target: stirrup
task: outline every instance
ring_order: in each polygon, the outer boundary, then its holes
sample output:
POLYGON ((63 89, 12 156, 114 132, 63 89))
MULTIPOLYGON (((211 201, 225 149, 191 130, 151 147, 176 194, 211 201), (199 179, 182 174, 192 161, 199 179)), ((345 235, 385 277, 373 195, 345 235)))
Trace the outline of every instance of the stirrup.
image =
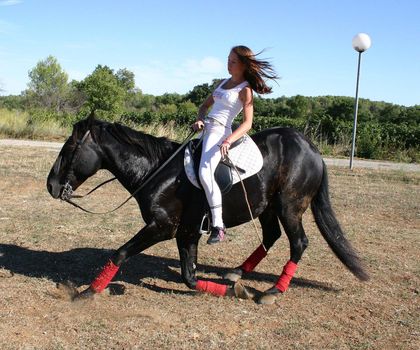
POLYGON ((202 219, 199 230, 199 234, 203 235, 204 234, 209 234, 211 229, 210 225, 209 214, 207 213, 205 213, 202 219))

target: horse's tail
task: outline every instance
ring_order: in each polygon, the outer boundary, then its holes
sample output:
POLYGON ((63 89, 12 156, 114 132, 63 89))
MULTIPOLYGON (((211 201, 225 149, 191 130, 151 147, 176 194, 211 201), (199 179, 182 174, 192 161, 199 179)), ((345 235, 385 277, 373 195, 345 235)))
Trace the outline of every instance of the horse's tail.
POLYGON ((328 182, 327 169, 325 164, 323 161, 323 172, 322 181, 319 189, 311 204, 311 208, 317 225, 323 236, 332 250, 342 263, 360 280, 365 281, 369 279, 368 275, 364 270, 359 257, 354 249, 346 238, 331 206, 328 189, 328 182))

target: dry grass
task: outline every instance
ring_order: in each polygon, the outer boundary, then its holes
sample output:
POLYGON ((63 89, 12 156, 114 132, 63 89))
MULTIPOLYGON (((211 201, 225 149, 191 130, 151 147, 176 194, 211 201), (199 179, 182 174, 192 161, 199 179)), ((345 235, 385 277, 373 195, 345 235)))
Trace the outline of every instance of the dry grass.
POLYGON ((11 111, 4 108, 0 108, 0 138, 20 138, 44 140, 64 140, 69 131, 68 129, 62 126, 59 121, 46 119, 44 120, 33 120, 28 113, 17 110, 13 110, 11 111))
MULTIPOLYGON (((114 280, 127 288, 124 295, 112 296, 105 293, 88 302, 71 303, 54 284, 68 278, 79 287, 88 285, 112 251, 130 238, 142 225, 134 201, 110 216, 90 216, 50 197, 45 188, 46 176, 58 152, 37 149, 19 148, 0 148, 0 348, 59 349, 87 348, 140 349, 216 349, 221 348, 240 349, 419 349, 420 231, 419 199, 420 177, 418 173, 383 172, 367 170, 330 169, 330 189, 335 210, 350 239, 363 258, 371 276, 371 282, 361 284, 338 262, 315 227, 311 214, 305 214, 305 226, 310 242, 289 291, 270 306, 259 306, 253 302, 191 293, 180 281, 177 249, 174 240, 158 244, 126 264, 114 280)), ((238 265, 259 243, 251 224, 229 230, 228 241, 215 247, 200 243, 200 276, 215 278, 227 268, 238 265)), ((288 258, 288 240, 283 236, 254 274, 243 282, 261 291, 271 286, 288 258)), ((113 183, 83 203, 97 210, 108 208, 125 198, 126 192, 113 183)), ((99 181, 96 177, 83 186, 80 193, 99 181)))
MULTIPOLYGON (((9 110, 4 108, 0 108, 0 138, 31 139, 57 141, 64 141, 68 136, 72 128, 67 128, 61 125, 59 121, 46 118, 42 119, 32 119, 29 113, 17 110, 9 110)), ((141 125, 135 124, 129 125, 134 129, 139 130, 158 137, 164 136, 170 139, 181 141, 189 134, 190 130, 188 126, 182 127, 177 127, 173 121, 166 124, 158 123, 154 123, 146 125, 141 125)))

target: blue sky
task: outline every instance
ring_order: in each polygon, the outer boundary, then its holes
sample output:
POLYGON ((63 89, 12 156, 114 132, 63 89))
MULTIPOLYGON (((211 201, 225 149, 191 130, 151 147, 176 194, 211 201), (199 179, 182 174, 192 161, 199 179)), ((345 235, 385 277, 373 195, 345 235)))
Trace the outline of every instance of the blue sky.
POLYGON ((158 95, 168 92, 186 93, 196 85, 210 82, 214 78, 227 77, 226 60, 231 47, 238 44, 247 45, 255 51, 266 49, 261 58, 270 58, 281 78, 278 85, 274 84, 272 97, 301 95, 308 96, 334 95, 355 96, 357 53, 351 46, 352 37, 359 32, 369 33, 373 46, 362 55, 362 63, 359 96, 377 101, 384 101, 408 106, 420 104, 420 0, 308 0, 236 1, 232 0, 194 1, 171 0, 129 1, 87 0, 83 1, 17 0, 0 0, 0 86, 3 94, 18 94, 27 87, 29 70, 49 55, 54 55, 71 79, 82 80, 100 63, 114 69, 127 68, 135 73, 136 84, 143 92, 158 95))

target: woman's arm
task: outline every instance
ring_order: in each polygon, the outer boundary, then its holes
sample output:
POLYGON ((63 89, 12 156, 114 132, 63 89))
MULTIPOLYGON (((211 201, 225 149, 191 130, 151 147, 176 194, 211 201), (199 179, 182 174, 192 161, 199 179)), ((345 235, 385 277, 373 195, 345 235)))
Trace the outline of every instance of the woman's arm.
POLYGON ((192 126, 192 128, 196 131, 203 129, 204 125, 204 119, 206 115, 209 108, 214 104, 214 100, 212 95, 209 95, 199 108, 198 115, 196 121, 192 126))
POLYGON ((204 120, 205 117, 209 108, 214 104, 214 100, 212 95, 213 94, 209 95, 199 108, 197 120, 204 120))

